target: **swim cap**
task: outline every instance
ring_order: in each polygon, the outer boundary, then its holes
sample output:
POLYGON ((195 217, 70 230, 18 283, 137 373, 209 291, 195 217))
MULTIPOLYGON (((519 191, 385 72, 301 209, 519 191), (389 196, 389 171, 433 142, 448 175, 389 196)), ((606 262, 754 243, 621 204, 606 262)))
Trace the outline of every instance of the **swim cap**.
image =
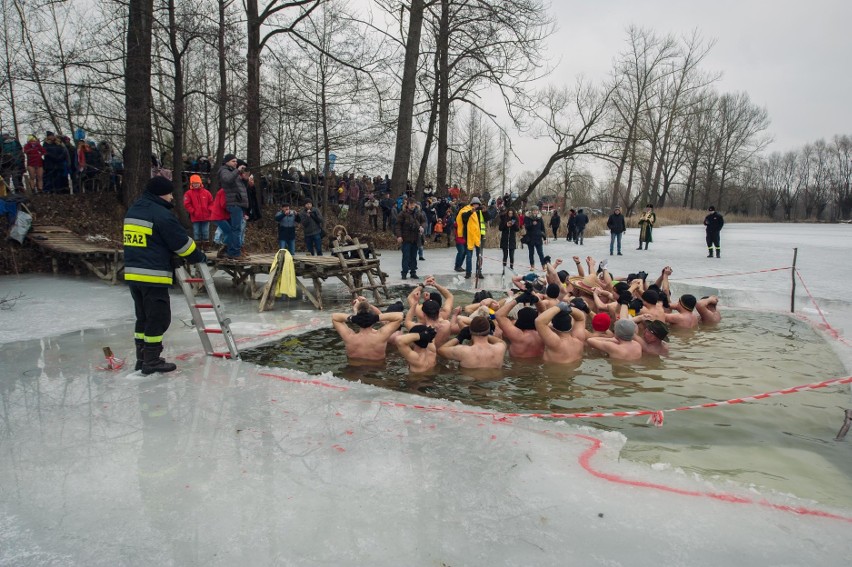
POLYGON ((594 330, 600 332, 604 332, 610 328, 611 323, 611 319, 608 313, 597 313, 592 320, 592 326, 594 330))
POLYGON ((517 312, 517 318, 515 322, 516 329, 525 330, 535 330, 535 321, 539 312, 535 308, 529 307, 524 307, 517 312))
POLYGON ((681 296, 679 301, 680 305, 687 309, 688 311, 692 311, 695 308, 697 301, 694 295, 689 294, 685 294, 681 296))
POLYGON ((629 341, 633 339, 636 329, 636 325, 631 319, 620 319, 615 323, 614 332, 617 338, 624 341, 629 341))

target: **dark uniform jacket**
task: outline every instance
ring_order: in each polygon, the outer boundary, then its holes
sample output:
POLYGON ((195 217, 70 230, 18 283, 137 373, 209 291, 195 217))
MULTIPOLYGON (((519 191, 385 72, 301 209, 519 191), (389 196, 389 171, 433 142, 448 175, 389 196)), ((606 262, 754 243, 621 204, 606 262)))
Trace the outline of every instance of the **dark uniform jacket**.
POLYGON ((129 209, 124 220, 123 234, 124 244, 125 280, 130 283, 164 287, 172 285, 173 278, 172 257, 176 254, 192 263, 202 262, 206 258, 172 212, 173 205, 153 194, 145 192, 129 209))
POLYGON ((719 233, 723 227, 724 223, 723 217, 716 210, 705 217, 704 224, 706 227, 706 232, 712 234, 719 233))

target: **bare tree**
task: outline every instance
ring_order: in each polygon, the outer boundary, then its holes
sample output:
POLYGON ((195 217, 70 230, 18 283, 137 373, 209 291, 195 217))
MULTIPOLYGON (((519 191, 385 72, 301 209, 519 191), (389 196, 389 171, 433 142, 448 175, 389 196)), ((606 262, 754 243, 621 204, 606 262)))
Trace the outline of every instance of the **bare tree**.
POLYGON ((125 74, 126 119, 125 140, 123 199, 124 204, 128 206, 140 195, 150 176, 150 159, 152 146, 151 101, 151 77, 152 61, 151 57, 153 12, 153 0, 129 0, 129 14, 127 32, 127 60, 125 74))

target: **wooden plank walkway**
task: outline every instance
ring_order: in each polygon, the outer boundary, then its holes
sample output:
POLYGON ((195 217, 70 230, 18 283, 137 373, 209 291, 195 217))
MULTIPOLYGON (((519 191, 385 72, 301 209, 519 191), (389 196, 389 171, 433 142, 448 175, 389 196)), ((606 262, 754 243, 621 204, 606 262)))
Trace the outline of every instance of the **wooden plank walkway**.
POLYGON ((29 240, 44 250, 51 258, 53 272, 58 273, 58 265, 60 258, 68 261, 73 267, 76 273, 80 274, 80 266, 84 267, 101 279, 116 284, 119 273, 124 269, 123 250, 106 244, 87 240, 64 227, 47 225, 34 225, 27 236, 29 240))
MULTIPOLYGON (((378 255, 366 244, 350 239, 344 244, 331 249, 330 255, 320 256, 297 254, 294 259, 297 286, 317 309, 322 309, 322 285, 329 278, 337 278, 346 286, 353 298, 372 291, 376 305, 384 304, 389 295, 385 284, 388 275, 381 271, 378 255), (299 278, 310 279, 314 285, 311 291, 299 278)), ((59 260, 64 260, 71 264, 77 274, 83 266, 101 279, 116 284, 124 267, 123 248, 112 248, 109 244, 90 241, 61 226, 34 225, 27 237, 30 241, 41 248, 51 258, 54 274, 59 272, 59 260)), ((269 274, 276 253, 253 254, 244 259, 216 258, 212 253, 208 255, 208 263, 214 272, 220 270, 230 275, 235 286, 242 287, 245 295, 252 299, 260 299, 264 290, 256 281, 256 274, 269 274)), ((271 305, 268 294, 261 304, 261 311, 271 305)), ((270 285, 277 273, 268 279, 270 285)))

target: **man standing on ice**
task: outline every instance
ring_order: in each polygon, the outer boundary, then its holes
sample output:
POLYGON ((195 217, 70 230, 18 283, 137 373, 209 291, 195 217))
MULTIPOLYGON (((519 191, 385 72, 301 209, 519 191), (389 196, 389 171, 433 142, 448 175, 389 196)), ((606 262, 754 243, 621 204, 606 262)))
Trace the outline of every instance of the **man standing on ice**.
POLYGON ((724 220, 721 214, 717 212, 714 206, 709 206, 709 214, 705 217, 704 224, 706 228, 706 241, 708 249, 708 258, 712 258, 714 249, 716 258, 720 258, 720 233, 724 225, 724 220))
POLYGON ((170 372, 176 370, 176 365, 161 358, 163 336, 171 322, 170 300, 168 290, 173 281, 172 259, 175 254, 191 263, 206 262, 206 257, 170 210, 174 208, 172 182, 160 175, 149 179, 143 194, 129 209, 124 220, 123 231, 125 274, 134 303, 136 319, 135 327, 136 363, 135 369, 147 375, 157 372, 170 372))

